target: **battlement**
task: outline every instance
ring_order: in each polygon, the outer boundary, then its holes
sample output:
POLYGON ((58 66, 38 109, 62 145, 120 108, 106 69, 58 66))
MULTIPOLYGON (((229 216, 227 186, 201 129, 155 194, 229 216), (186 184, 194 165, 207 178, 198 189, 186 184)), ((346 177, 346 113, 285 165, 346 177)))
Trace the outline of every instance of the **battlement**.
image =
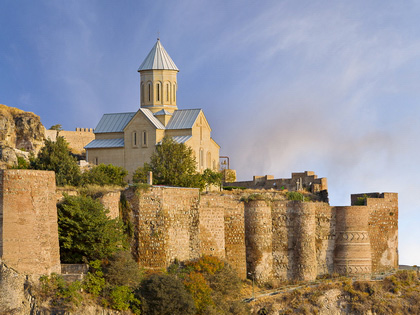
POLYGON ((291 174, 291 178, 284 179, 274 179, 274 175, 257 176, 253 176, 253 181, 243 181, 229 182, 225 183, 226 186, 243 187, 250 189, 266 189, 285 190, 292 191, 307 190, 313 193, 316 193, 328 189, 327 180, 326 178, 320 178, 312 171, 306 171, 304 172, 297 172, 291 174))

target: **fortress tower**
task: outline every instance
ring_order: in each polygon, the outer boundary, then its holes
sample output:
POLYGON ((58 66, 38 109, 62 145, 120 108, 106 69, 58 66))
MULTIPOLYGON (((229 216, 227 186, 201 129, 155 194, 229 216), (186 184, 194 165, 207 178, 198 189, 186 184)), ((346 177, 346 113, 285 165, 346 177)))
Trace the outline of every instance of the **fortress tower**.
POLYGON ((138 70, 140 74, 140 94, 141 96, 140 107, 149 109, 153 113, 163 110, 161 114, 166 115, 165 111, 172 114, 177 108, 176 102, 177 80, 177 73, 179 70, 158 39, 156 43, 140 66, 138 70))

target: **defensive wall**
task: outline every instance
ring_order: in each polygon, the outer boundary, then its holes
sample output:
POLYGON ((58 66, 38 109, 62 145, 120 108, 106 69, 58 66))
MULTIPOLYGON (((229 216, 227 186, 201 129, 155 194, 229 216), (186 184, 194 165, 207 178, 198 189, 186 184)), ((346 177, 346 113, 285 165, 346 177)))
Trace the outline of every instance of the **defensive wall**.
MULTIPOLYGON (((152 269, 163 269, 176 260, 187 260, 197 258, 204 254, 216 256, 229 262, 242 278, 249 276, 261 283, 268 282, 277 283, 287 279, 312 280, 319 276, 336 272, 343 275, 367 275, 398 268, 398 195, 394 193, 374 193, 351 195, 352 206, 334 207, 324 202, 289 201, 283 193, 271 190, 252 198, 242 198, 240 194, 232 192, 213 192, 202 194, 198 189, 154 186, 142 189, 131 187, 122 192, 110 192, 101 197, 101 202, 109 208, 112 218, 125 211, 135 227, 131 250, 140 266, 152 269), (119 208, 124 202, 126 209, 119 208)), ((27 170, 1 170, 0 175, 0 259, 19 272, 37 275, 60 271, 56 203, 61 193, 56 192, 54 172, 27 170)))
MULTIPOLYGON (((197 189, 161 187, 154 187, 142 191, 128 190, 124 193, 132 208, 132 217, 137 237, 133 250, 140 265, 150 268, 165 268, 176 259, 183 260, 196 258, 204 254, 216 256, 229 262, 242 277, 252 276, 259 282, 278 282, 291 279, 302 280, 312 280, 319 276, 336 272, 343 275, 366 275, 392 269, 398 268, 397 228, 398 216, 397 193, 379 193, 363 194, 365 205, 333 207, 324 202, 309 202, 291 201, 280 198, 278 193, 272 192, 273 198, 262 198, 258 200, 241 201, 239 195, 231 194, 210 193, 201 195, 197 189)), ((353 195, 351 200, 358 200, 358 195, 353 195)))
POLYGON ((60 273, 60 264, 57 221, 56 198, 55 173, 51 171, 17 170, 0 170, 0 257, 4 263, 21 273, 29 275, 36 275, 49 274, 53 272, 60 273))
POLYGON ((95 139, 94 130, 93 128, 77 128, 73 131, 59 130, 61 131, 53 130, 45 130, 45 134, 46 138, 52 141, 56 141, 57 137, 61 136, 69 143, 69 147, 74 154, 83 154, 85 151, 84 147, 93 140, 95 139))
POLYGON ((274 175, 257 176, 253 176, 253 181, 246 181, 226 182, 225 185, 227 186, 242 187, 250 189, 272 189, 294 191, 305 189, 313 193, 316 193, 328 189, 327 180, 326 178, 319 178, 314 172, 310 171, 303 172, 291 173, 291 178, 274 179, 274 175))

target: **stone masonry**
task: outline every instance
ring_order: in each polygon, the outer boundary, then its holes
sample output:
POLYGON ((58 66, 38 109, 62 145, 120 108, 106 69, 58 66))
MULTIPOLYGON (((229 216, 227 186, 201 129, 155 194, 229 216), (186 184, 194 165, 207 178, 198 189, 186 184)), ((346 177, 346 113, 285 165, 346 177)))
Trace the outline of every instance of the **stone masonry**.
MULTIPOLYGON (((398 268, 397 232, 398 208, 397 193, 377 193, 363 194, 365 205, 356 205, 344 207, 332 207, 324 202, 310 202, 290 201, 282 199, 274 191, 272 200, 259 200, 241 201, 239 195, 211 193, 201 195, 197 189, 161 187, 154 186, 148 190, 138 191, 131 189, 125 192, 126 197, 132 207, 137 240, 133 247, 140 265, 147 268, 165 268, 176 259, 181 260, 198 258, 201 254, 212 255, 225 260, 232 265, 243 279, 248 275, 255 278, 259 283, 270 282, 275 284, 285 280, 313 280, 318 276, 335 273, 360 276, 398 268)), ((353 195, 352 200, 354 204, 361 195, 353 195)))
POLYGON ((23 274, 36 275, 49 274, 53 272, 60 273, 60 264, 57 220, 55 174, 49 171, 21 170, 9 170, 0 170, 0 258, 10 267, 23 274))

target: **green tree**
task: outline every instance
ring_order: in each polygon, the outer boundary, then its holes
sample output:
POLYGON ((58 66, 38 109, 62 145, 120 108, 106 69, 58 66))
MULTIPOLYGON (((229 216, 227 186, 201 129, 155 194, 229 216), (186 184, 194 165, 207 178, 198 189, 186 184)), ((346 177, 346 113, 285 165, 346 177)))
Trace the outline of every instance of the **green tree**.
POLYGON ((153 176, 153 184, 162 185, 167 185, 183 187, 196 187, 202 189, 208 184, 220 185, 221 181, 221 175, 208 169, 202 174, 197 173, 196 168, 196 161, 193 155, 193 150, 188 146, 183 143, 177 143, 170 137, 164 137, 160 145, 156 146, 156 151, 151 155, 150 163, 145 163, 143 167, 138 168, 133 175, 133 182, 146 182, 148 172, 152 170, 153 176))
POLYGON ((100 202, 89 197, 85 196, 65 196, 64 201, 58 204, 58 227, 60 247, 60 254, 62 262, 67 263, 78 263, 110 257, 115 252, 125 247, 126 238, 123 232, 123 224, 117 219, 110 219, 107 215, 108 212, 100 202))
POLYGON ((107 165, 103 164, 99 164, 83 174, 83 184, 95 184, 100 186, 111 185, 125 186, 127 184, 124 180, 125 176, 129 173, 123 167, 115 166, 111 164, 107 165))
POLYGON ((140 288, 135 292, 142 300, 143 313, 150 315, 182 315, 195 314, 196 312, 193 299, 183 284, 181 280, 171 275, 159 274, 155 274, 142 281, 140 288))
POLYGON ((51 130, 62 131, 63 129, 61 124, 56 124, 52 126, 48 129, 51 130))
POLYGON ((71 185, 76 186, 80 183, 81 175, 79 167, 75 158, 71 156, 68 144, 63 137, 57 137, 55 142, 48 139, 45 140, 45 145, 40 151, 37 157, 31 161, 31 168, 39 170, 48 170, 55 171, 56 175, 56 183, 58 186, 71 185))

